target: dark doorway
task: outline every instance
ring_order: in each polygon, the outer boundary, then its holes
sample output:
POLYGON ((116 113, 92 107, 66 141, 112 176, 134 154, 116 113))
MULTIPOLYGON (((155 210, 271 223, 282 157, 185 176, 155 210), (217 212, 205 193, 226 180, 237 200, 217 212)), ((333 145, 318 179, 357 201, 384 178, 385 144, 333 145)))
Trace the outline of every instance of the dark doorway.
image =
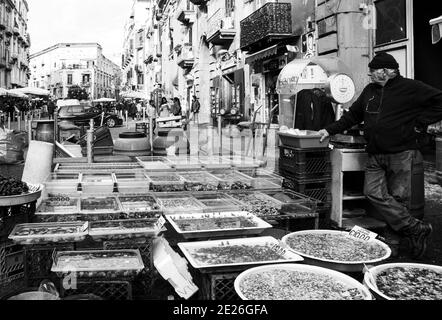
POLYGON ((414 51, 415 57, 414 61, 415 69, 415 79, 420 80, 430 85, 442 90, 442 41, 434 45, 432 44, 431 37, 431 28, 429 21, 442 15, 442 1, 417 1, 415 0, 413 5, 414 9, 413 15, 414 29, 414 51))

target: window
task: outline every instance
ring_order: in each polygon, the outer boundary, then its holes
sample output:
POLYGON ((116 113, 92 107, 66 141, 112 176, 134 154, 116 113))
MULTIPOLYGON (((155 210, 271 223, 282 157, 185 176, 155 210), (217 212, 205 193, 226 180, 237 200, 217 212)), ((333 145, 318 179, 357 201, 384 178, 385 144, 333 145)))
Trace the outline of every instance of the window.
POLYGON ((68 74, 67 77, 67 83, 68 85, 72 85, 72 82, 73 78, 72 74, 68 74))
POLYGON ((375 2, 376 10, 376 22, 377 26, 376 35, 376 45, 388 44, 389 43, 400 40, 404 40, 407 38, 406 9, 406 0, 380 0, 375 2))
POLYGON ((226 16, 228 17, 232 16, 232 14, 234 11, 235 4, 235 0, 226 0, 226 6, 225 4, 226 12, 226 16))

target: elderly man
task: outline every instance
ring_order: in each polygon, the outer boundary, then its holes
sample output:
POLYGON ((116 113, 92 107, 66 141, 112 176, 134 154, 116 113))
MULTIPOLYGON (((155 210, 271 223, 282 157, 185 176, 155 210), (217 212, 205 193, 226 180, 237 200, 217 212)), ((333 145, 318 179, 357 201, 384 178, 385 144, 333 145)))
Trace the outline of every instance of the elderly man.
POLYGON ((366 150, 369 156, 366 168, 364 192, 366 196, 389 226, 394 236, 407 238, 411 244, 412 256, 416 258, 421 258, 425 252, 428 238, 432 231, 432 226, 413 217, 410 213, 412 167, 422 165, 423 158, 420 152, 419 137, 427 126, 442 119, 442 91, 418 81, 402 77, 399 72, 399 66, 394 57, 386 53, 378 53, 369 64, 369 73, 372 83, 366 86, 360 96, 340 120, 329 125, 320 131, 322 142, 327 136, 340 133, 364 121, 364 135, 368 143, 366 150))

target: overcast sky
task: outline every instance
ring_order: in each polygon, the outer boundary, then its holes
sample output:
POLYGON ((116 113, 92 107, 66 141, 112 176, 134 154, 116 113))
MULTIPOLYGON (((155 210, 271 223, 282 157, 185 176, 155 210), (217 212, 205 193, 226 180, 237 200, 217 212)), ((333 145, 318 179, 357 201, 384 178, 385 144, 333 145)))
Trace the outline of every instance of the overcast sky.
POLYGON ((121 64, 121 53, 123 41, 125 23, 129 17, 133 2, 132 0, 27 0, 29 7, 28 20, 28 29, 31 39, 31 45, 30 52, 31 54, 61 42, 97 42, 102 46, 104 55, 119 65, 121 64))

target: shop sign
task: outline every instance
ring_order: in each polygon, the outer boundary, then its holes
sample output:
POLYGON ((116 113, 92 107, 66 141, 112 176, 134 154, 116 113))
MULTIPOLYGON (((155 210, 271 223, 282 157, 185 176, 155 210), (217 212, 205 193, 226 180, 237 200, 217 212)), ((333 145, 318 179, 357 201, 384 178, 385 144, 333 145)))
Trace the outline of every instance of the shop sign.
POLYGON ((230 69, 235 68, 237 65, 237 61, 236 54, 233 54, 229 56, 225 55, 221 58, 220 65, 221 69, 223 72, 230 69))
POLYGON ((338 103, 343 104, 347 103, 351 101, 355 95, 355 86, 353 81, 348 75, 342 74, 337 74, 329 77, 329 85, 330 93, 333 99, 338 103))
POLYGON ((302 70, 297 70, 294 68, 293 72, 289 73, 292 74, 279 79, 279 85, 283 86, 287 86, 301 84, 319 84, 319 85, 327 83, 327 75, 321 67, 317 65, 309 65, 302 70))
POLYGON ((315 39, 316 35, 315 31, 302 35, 302 51, 304 54, 303 59, 308 59, 313 57, 317 55, 317 47, 315 39))

